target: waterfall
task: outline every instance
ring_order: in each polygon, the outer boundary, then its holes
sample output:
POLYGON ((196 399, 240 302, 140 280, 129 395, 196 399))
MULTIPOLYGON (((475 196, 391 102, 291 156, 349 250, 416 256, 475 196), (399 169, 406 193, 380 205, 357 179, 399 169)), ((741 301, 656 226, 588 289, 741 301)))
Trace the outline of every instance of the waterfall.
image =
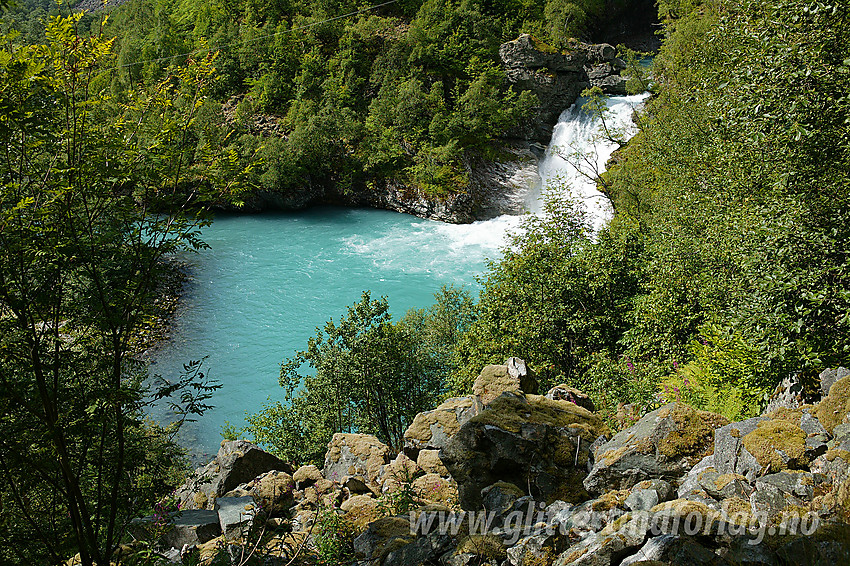
MULTIPOLYGON (((563 193, 568 192, 574 198, 582 200, 587 208, 589 219, 597 232, 610 219, 613 213, 609 199, 597 190, 594 177, 605 170, 605 165, 618 144, 605 137, 599 117, 582 110, 582 106, 587 102, 587 98, 579 98, 577 102, 561 114, 553 132, 552 139, 540 164, 541 187, 530 196, 528 207, 531 213, 540 213, 543 205, 543 196, 547 190, 563 193)), ((605 117, 605 123, 610 132, 615 132, 618 139, 627 140, 637 132, 632 120, 633 111, 648 97, 648 93, 629 96, 615 96, 604 99, 608 110, 605 117)))

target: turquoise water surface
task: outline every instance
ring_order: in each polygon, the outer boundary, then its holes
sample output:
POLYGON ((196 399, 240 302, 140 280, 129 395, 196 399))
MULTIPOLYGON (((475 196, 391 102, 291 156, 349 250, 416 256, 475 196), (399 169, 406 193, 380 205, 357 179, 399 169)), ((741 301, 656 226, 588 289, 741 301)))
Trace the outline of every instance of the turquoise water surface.
POLYGON ((206 356, 207 375, 223 384, 210 402, 216 407, 185 428, 183 440, 198 457, 217 450, 225 420, 242 427, 246 412, 256 412, 267 399, 280 399, 282 391, 277 382, 281 360, 306 347, 307 339, 330 318, 338 319, 347 306, 359 300, 363 290, 371 290, 374 297, 387 295, 392 313, 397 317, 412 307, 424 307, 433 303, 433 294, 444 284, 468 284, 477 292, 476 276, 485 272, 486 258, 497 258, 506 232, 519 222, 514 216, 466 225, 450 225, 386 211, 319 208, 303 212, 218 217, 203 233, 203 239, 211 248, 189 258, 191 276, 172 329, 172 337, 154 354, 152 372, 172 379, 179 374, 183 364, 206 356))

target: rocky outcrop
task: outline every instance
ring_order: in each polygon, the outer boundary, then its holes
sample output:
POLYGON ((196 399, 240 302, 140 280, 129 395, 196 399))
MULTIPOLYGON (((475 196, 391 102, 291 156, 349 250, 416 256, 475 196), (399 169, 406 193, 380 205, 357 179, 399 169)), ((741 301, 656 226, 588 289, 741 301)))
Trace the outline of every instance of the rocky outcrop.
POLYGON ((488 408, 465 423, 440 452, 440 458, 458 484, 461 507, 472 511, 481 507, 481 490, 499 481, 510 483, 547 502, 558 500, 573 502, 588 498, 581 483, 587 472, 591 444, 601 435, 607 433, 607 428, 600 419, 585 409, 566 401, 553 401, 541 396, 506 391, 490 403, 488 408))
POLYGON ((234 441, 223 441, 216 457, 207 465, 197 469, 182 487, 175 493, 183 509, 202 509, 213 510, 217 498, 264 473, 274 470, 292 472, 291 466, 247 441, 238 440, 234 441))
POLYGON ((648 414, 633 426, 616 434, 612 440, 596 448, 594 465, 584 483, 588 492, 599 493, 614 489, 627 489, 644 480, 651 479, 677 480, 705 456, 713 451, 714 430, 727 422, 722 416, 695 410, 685 404, 671 403, 648 414))
MULTIPOLYGON (((609 440, 605 423, 585 406, 592 401, 580 391, 561 384, 542 397, 523 391, 531 388, 519 359, 503 365, 483 369, 488 385, 475 395, 453 399, 435 410, 418 415, 419 425, 409 438, 417 444, 394 456, 384 444, 369 435, 336 435, 329 444, 323 471, 315 466, 266 471, 216 497, 212 510, 190 510, 172 515, 169 529, 162 529, 162 516, 139 519, 131 527, 134 536, 152 541, 163 557, 195 552, 206 565, 222 553, 239 553, 262 532, 266 551, 284 561, 327 542, 323 528, 352 535, 356 566, 415 566, 434 563, 446 566, 607 566, 647 564, 844 564, 850 562, 850 423, 845 423, 850 395, 850 375, 829 382, 829 395, 816 406, 783 407, 759 417, 735 423, 677 402, 650 412, 609 440), (494 382, 505 387, 490 400, 494 382)), ((204 470, 232 475, 240 459, 257 447, 241 442, 227 446, 204 470)), ((181 491, 199 489, 187 499, 205 493, 204 484, 188 483, 181 491)), ((254 453, 252 462, 266 459, 254 453)))
POLYGON ((531 35, 523 34, 518 39, 502 44, 499 52, 508 81, 519 91, 529 91, 536 95, 538 102, 532 117, 513 131, 511 135, 521 139, 547 144, 551 137, 552 129, 561 112, 573 104, 585 88, 597 86, 607 95, 626 95, 625 80, 619 73, 626 66, 617 56, 616 48, 608 44, 591 44, 575 43, 565 50, 558 50, 539 41, 531 35))
POLYGON ((338 192, 331 187, 314 184, 307 178, 301 187, 283 193, 271 190, 257 190, 246 196, 244 205, 238 210, 244 212, 257 212, 270 209, 283 210, 298 210, 319 204, 332 204, 385 209, 450 223, 469 223, 508 214, 518 215, 526 212, 531 197, 540 183, 538 161, 546 146, 523 140, 507 140, 488 151, 486 158, 478 153, 468 154, 463 162, 469 182, 466 187, 452 194, 438 197, 425 194, 409 184, 390 179, 374 183, 370 188, 347 193, 338 192))

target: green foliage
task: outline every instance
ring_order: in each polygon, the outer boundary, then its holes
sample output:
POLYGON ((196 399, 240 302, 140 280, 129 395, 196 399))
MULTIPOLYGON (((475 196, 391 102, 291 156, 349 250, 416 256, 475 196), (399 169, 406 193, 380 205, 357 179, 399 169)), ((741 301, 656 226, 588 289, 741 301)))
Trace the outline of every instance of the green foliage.
POLYGON ((355 531, 352 525, 343 519, 336 509, 322 508, 317 513, 316 523, 313 528, 313 539, 315 544, 317 564, 331 566, 348 563, 354 559, 354 542, 355 531))
POLYGON ((622 350, 618 343, 628 326, 626 317, 631 300, 638 290, 640 239, 634 226, 623 225, 620 230, 603 231, 593 241, 584 208, 574 201, 553 194, 547 200, 545 217, 528 216, 522 231, 515 235, 505 250, 502 262, 491 264, 480 300, 477 320, 459 342, 458 357, 464 362, 452 376, 451 393, 458 395, 468 394, 474 378, 484 365, 503 362, 507 357, 518 356, 528 361, 543 380, 543 386, 561 381, 584 384, 585 363, 592 354, 602 351, 615 358, 622 350))
POLYGON ((721 414, 733 421, 746 419, 760 414, 773 385, 765 364, 760 360, 760 352, 737 332, 710 324, 703 324, 700 329, 700 337, 690 344, 691 361, 679 369, 674 376, 663 380, 665 396, 671 401, 674 394, 681 393, 685 401, 697 408, 721 414))
POLYGON ((266 446, 288 461, 321 463, 329 441, 335 432, 357 432, 374 434, 394 448, 401 446, 404 431, 418 412, 432 408, 444 389, 444 375, 455 366, 452 351, 455 342, 471 321, 471 299, 466 291, 448 286, 436 295, 437 303, 429 309, 409 311, 401 320, 393 323, 385 297, 374 301, 367 291, 336 324, 332 319, 308 341, 307 349, 284 361, 281 367, 280 385, 285 389, 285 402, 270 402, 259 412, 248 417, 248 430, 257 442, 266 446))
POLYGON ((204 218, 184 207, 190 182, 197 204, 229 192, 241 177, 211 141, 199 142, 192 137, 192 124, 211 72, 210 60, 169 71, 169 77, 149 92, 128 93, 123 104, 115 104, 101 69, 112 63, 111 42, 100 35, 80 36, 81 15, 51 20, 44 45, 22 46, 7 36, 0 51, 0 180, 0 393, 0 467, 4 475, 0 529, 2 562, 59 563, 79 552, 83 564, 108 564, 129 520, 174 486, 182 469, 182 452, 172 440, 181 423, 205 411, 212 386, 195 361, 174 383, 156 383, 150 392, 143 385, 146 374, 133 349, 138 331, 148 322, 166 266, 161 258, 176 251, 202 248, 196 229, 204 218), (151 402, 171 398, 182 413, 174 427, 162 428, 143 420, 151 402), (165 205, 173 207, 168 214, 152 215, 149 210, 165 205))

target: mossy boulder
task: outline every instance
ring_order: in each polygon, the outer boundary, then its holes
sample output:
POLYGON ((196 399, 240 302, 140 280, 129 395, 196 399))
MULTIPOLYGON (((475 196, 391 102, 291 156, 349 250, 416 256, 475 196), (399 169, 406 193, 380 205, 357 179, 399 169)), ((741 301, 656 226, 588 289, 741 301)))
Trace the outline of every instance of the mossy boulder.
POLYGON ((829 394, 818 405, 815 410, 815 415, 827 431, 832 435, 836 426, 850 422, 850 376, 846 376, 834 382, 829 389, 829 394))
POLYGON ((440 459, 438 450, 423 450, 419 452, 416 463, 425 473, 434 473, 444 477, 448 477, 449 473, 447 469, 440 459))
POLYGON ((567 401, 553 401, 542 396, 504 393, 490 404, 489 408, 467 422, 440 453, 440 458, 458 484, 461 508, 478 511, 482 503, 480 492, 483 488, 502 480, 530 490, 530 495, 550 502, 557 499, 573 502, 582 501, 588 497, 581 483, 585 475, 590 457, 589 446, 601 435, 608 433, 608 429, 601 419, 587 410, 567 401))
POLYGON ((313 485, 318 481, 324 479, 321 471, 315 465, 311 464, 309 465, 301 466, 295 471, 292 477, 297 489, 302 490, 313 485))
POLYGON ((595 412, 595 405, 588 395, 577 389, 564 384, 560 384, 551 388, 545 395, 548 399, 559 401, 568 401, 586 409, 591 412, 595 412))
POLYGON ((473 386, 473 394, 486 407, 504 392, 520 392, 532 394, 537 394, 538 382, 532 371, 527 367, 524 361, 518 358, 509 358, 504 365, 489 365, 484 367, 479 375, 475 380, 473 386))
POLYGON ((417 459, 419 450, 438 450, 444 447, 450 438, 457 433, 461 426, 480 411, 480 404, 471 396, 450 398, 442 403, 436 409, 417 414, 413 421, 404 434, 405 452, 413 459, 417 459))
POLYGON ((700 460, 711 453, 714 447, 714 430, 728 423, 725 418, 717 414, 700 411, 681 403, 671 403, 647 414, 633 426, 620 432, 607 442, 596 449, 593 467, 584 482, 585 488, 592 493, 602 493, 615 489, 628 489, 644 479, 662 479, 676 482, 700 460))
POLYGON ((428 503, 443 505, 450 508, 455 507, 458 502, 458 490, 456 482, 452 479, 448 478, 444 478, 436 474, 430 473, 415 479, 412 484, 414 492, 424 501, 428 503))
POLYGON ((343 502, 340 506, 345 521, 352 525, 357 533, 363 532, 368 524, 378 520, 382 515, 377 500, 370 496, 366 495, 355 495, 343 502))
POLYGON ((274 470, 292 474, 292 467, 271 454, 267 453, 252 443, 242 440, 223 441, 215 458, 205 466, 198 468, 176 492, 176 496, 180 499, 182 509, 214 509, 216 499, 263 474, 274 470))
POLYGON ((383 468, 389 461, 390 452, 389 447, 372 435, 345 433, 336 433, 329 443, 325 458, 323 474, 326 479, 333 481, 341 481, 347 476, 359 477, 368 483, 377 486, 383 468))
POLYGON ((769 420, 758 423, 756 429, 742 437, 742 445, 756 460, 761 467, 760 474, 764 469, 769 473, 789 469, 800 469, 808 464, 806 457, 806 433, 796 424, 783 420, 769 420))

